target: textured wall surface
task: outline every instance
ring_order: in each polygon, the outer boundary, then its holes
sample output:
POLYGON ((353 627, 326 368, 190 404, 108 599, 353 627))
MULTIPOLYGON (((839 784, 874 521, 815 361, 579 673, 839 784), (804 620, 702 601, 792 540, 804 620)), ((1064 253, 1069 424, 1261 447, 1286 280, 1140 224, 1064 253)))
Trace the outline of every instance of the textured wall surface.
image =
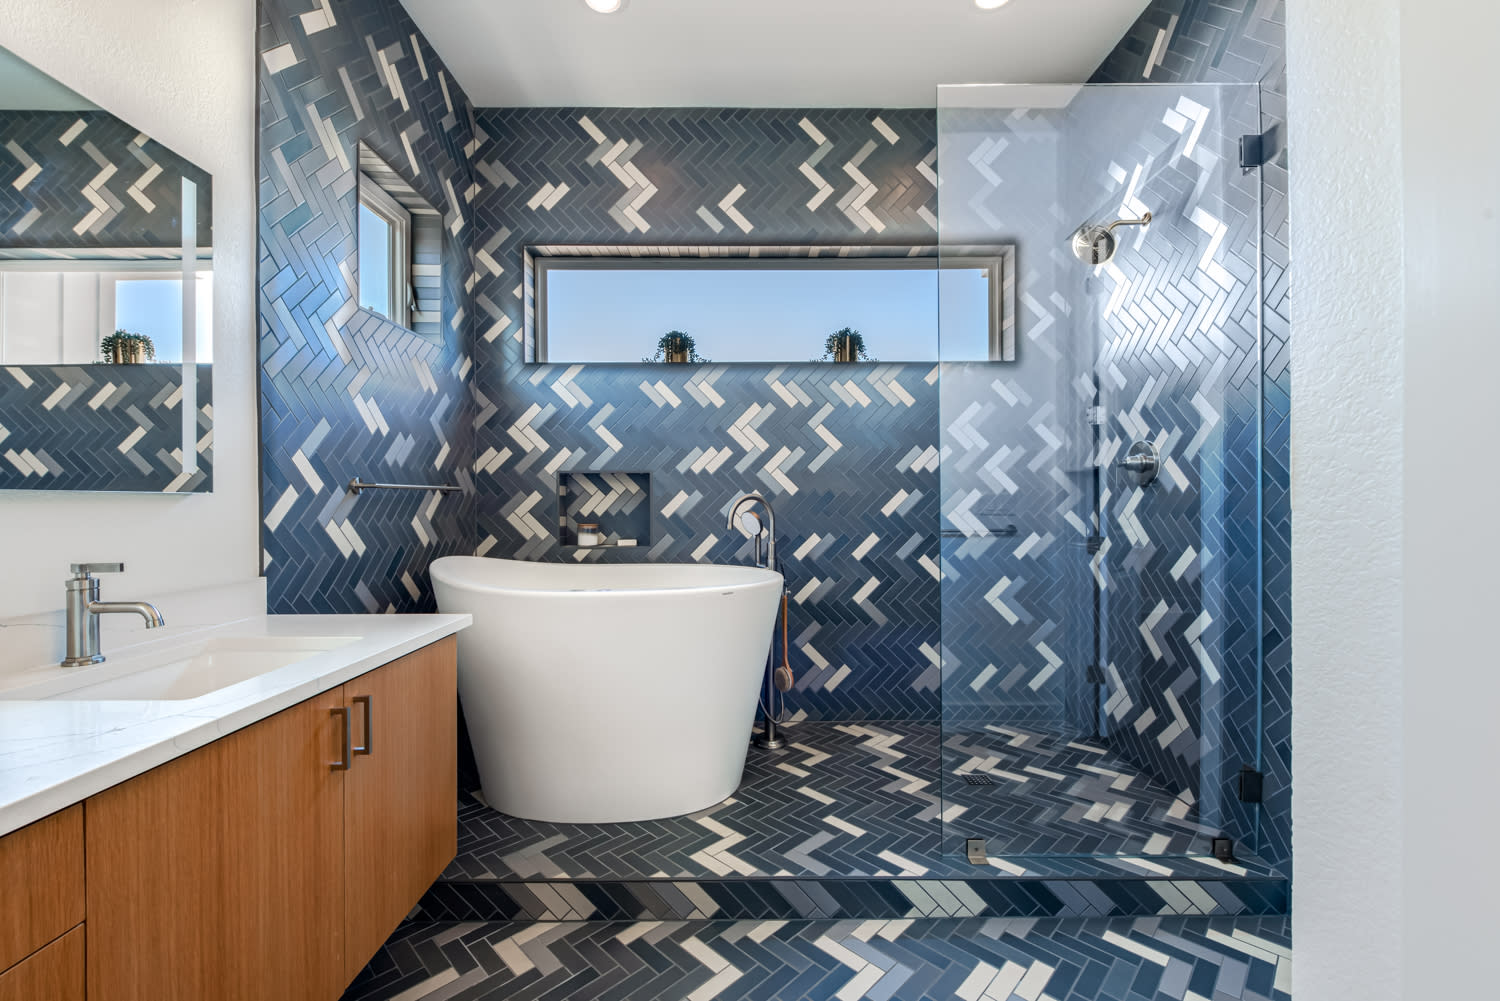
POLYGON ((537 559, 748 560, 748 542, 725 530, 724 511, 738 493, 758 489, 772 499, 793 603, 792 636, 801 677, 790 699, 793 708, 819 718, 935 718, 938 705, 937 463, 935 366, 728 365, 675 369, 664 366, 524 366, 521 261, 525 246, 541 244, 923 244, 935 241, 935 129, 931 111, 662 110, 528 109, 480 112, 477 175, 486 183, 477 208, 480 421, 476 463, 481 554, 537 559), (557 504, 559 471, 651 472, 656 533, 649 548, 579 552, 558 546, 557 504))
MULTIPOLYGON (((1396 0, 1297 0, 1289 5, 1289 95, 1296 165, 1289 192, 1296 216, 1291 245, 1296 268, 1295 335, 1289 359, 1298 397, 1291 445, 1297 503, 1293 600, 1297 618, 1295 896, 1298 997, 1344 1001, 1391 1001, 1422 997, 1478 997, 1494 991, 1493 946, 1488 942, 1456 963, 1430 951, 1411 963, 1408 983, 1402 985, 1403 920, 1455 931, 1449 942, 1465 948, 1494 924, 1484 874, 1463 866, 1456 826, 1408 849, 1443 858, 1458 870, 1429 888, 1442 902, 1413 908, 1404 897, 1413 880, 1402 853, 1412 794, 1402 788, 1403 748, 1403 685, 1435 685, 1447 708, 1438 727, 1423 736, 1444 764, 1422 775, 1423 784, 1460 809, 1472 801, 1492 817, 1493 799, 1456 794, 1488 779, 1464 771, 1452 733, 1470 706, 1483 733, 1493 733, 1491 704, 1471 701, 1477 689, 1450 685, 1442 670, 1428 671, 1441 647, 1403 664, 1403 593, 1417 581, 1404 578, 1411 555, 1402 520, 1414 511, 1403 490, 1404 351, 1429 331, 1401 324, 1408 267, 1403 258, 1403 221, 1402 31, 1416 21, 1442 38, 1423 63, 1442 66, 1442 99, 1454 95, 1447 64, 1486 65, 1454 47, 1486 44, 1492 33, 1455 29, 1456 11, 1396 0), (1360 253, 1331 238, 1376 217, 1391 253, 1360 253), (1454 990, 1450 977, 1478 967, 1482 978, 1454 990)), ((1451 148, 1438 141, 1427 150, 1442 162, 1421 190, 1435 192, 1454 176, 1493 191, 1493 164, 1449 160, 1451 148)), ((1454 498, 1446 497, 1427 520, 1458 539, 1464 565, 1473 566, 1473 523, 1454 514, 1454 498)), ((1443 114, 1425 106, 1419 113, 1456 143, 1475 135, 1454 103, 1443 114)), ((1461 610, 1446 604, 1435 625, 1446 638, 1462 635, 1461 610)), ((1451 381, 1446 377, 1431 401, 1437 420, 1452 416, 1451 381)), ((1465 201, 1459 232, 1469 229, 1475 204, 1465 201)), ((1469 662, 1493 677, 1492 655, 1469 662)), ((1448 423, 1443 437, 1454 444, 1467 440, 1448 423)), ((1451 235, 1444 248, 1472 261, 1451 235)), ((1456 303, 1458 286, 1445 285, 1441 298, 1456 303)), ((1465 578, 1449 565, 1443 575, 1454 582, 1465 578)), ((1424 301, 1419 323, 1434 321, 1424 301)), ((1492 615, 1480 627, 1492 634, 1492 615)))
MULTIPOLYGON (((1239 623, 1255 622, 1248 610, 1258 588, 1261 611, 1261 767, 1266 776, 1266 799, 1255 844, 1262 856, 1279 865, 1291 864, 1291 645, 1289 369, 1290 306, 1288 296, 1287 154, 1284 148, 1259 172, 1261 203, 1262 381, 1232 376, 1226 414, 1250 415, 1261 397, 1261 579, 1258 586, 1248 568, 1239 564, 1229 583, 1241 609, 1239 623)), ((1278 146, 1286 137, 1285 0, 1156 0, 1102 65, 1093 81, 1113 83, 1177 82, 1260 83, 1261 130, 1278 129, 1278 146)), ((1136 298, 1146 310, 1175 304, 1150 283, 1139 286, 1136 298)), ((1246 637, 1230 637, 1237 664, 1251 654, 1246 637)), ((1239 462, 1226 467, 1240 477, 1236 498, 1251 497, 1239 462)), ((1229 445, 1249 444, 1250 428, 1243 428, 1229 438, 1229 445)), ((1229 527, 1242 528, 1252 515, 1242 508, 1229 527)), ((1244 457, 1241 447, 1231 457, 1244 457)))
POLYGON ((435 608, 425 571, 432 558, 474 550, 471 495, 382 491, 353 495, 346 486, 353 479, 470 486, 472 415, 466 380, 472 366, 469 239, 473 126, 467 99, 396 0, 376 0, 337 7, 299 0, 266 0, 260 6, 260 317, 263 555, 272 612, 426 611, 435 608), (364 141, 444 216, 442 337, 440 341, 412 333, 357 307, 356 144, 364 141))

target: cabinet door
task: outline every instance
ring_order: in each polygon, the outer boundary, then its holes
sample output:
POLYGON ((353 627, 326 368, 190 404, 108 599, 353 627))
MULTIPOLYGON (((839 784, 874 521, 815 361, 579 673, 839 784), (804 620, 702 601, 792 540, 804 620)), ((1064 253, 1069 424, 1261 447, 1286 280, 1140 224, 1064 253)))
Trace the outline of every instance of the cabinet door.
POLYGON ((341 753, 343 726, 331 710, 344 708, 341 690, 334 690, 259 722, 91 798, 86 804, 87 898, 87 964, 90 1001, 265 1001, 325 1001, 337 997, 343 985, 343 772, 329 770, 341 753))
POLYGON ((453 858, 456 851, 456 640, 450 636, 346 684, 344 690, 351 714, 357 746, 368 747, 368 753, 356 752, 345 783, 346 982, 352 980, 453 858))
POLYGON ((0 970, 5 970, 58 937, 84 920, 84 835, 83 808, 77 804, 0 838, 0 961, 0 970))
POLYGON ((0 1001, 85 1001, 85 929, 82 924, 0 975, 0 1001))

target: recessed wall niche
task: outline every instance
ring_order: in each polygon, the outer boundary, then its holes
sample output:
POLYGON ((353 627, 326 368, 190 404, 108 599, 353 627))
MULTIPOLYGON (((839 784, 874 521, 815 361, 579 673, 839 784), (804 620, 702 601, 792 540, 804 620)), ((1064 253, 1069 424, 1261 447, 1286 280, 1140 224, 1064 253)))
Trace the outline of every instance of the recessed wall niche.
POLYGON ((358 300, 361 308, 379 315, 418 334, 441 340, 443 219, 441 213, 410 185, 405 178, 362 142, 358 146, 358 195, 357 224, 358 264, 358 300))
POLYGON ((578 528, 580 524, 596 525, 603 540, 601 547, 649 546, 652 537, 651 474, 607 471, 565 471, 559 475, 559 544, 565 547, 578 547, 578 528))

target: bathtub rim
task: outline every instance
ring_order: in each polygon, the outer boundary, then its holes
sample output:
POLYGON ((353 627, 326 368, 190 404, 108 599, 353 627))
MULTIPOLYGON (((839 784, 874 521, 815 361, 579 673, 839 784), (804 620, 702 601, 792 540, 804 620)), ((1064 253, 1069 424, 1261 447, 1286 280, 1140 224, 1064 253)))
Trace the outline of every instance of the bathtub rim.
POLYGON ((582 599, 604 595, 680 595, 718 592, 771 585, 780 590, 786 582, 781 572, 753 566, 716 563, 641 561, 627 564, 577 564, 492 557, 449 555, 434 561, 429 565, 429 577, 455 589, 477 593, 582 599), (589 569, 618 566, 674 566, 729 570, 742 579, 710 583, 616 587, 595 587, 556 589, 455 578, 447 573, 445 565, 472 565, 471 561, 529 566, 550 566, 589 569))

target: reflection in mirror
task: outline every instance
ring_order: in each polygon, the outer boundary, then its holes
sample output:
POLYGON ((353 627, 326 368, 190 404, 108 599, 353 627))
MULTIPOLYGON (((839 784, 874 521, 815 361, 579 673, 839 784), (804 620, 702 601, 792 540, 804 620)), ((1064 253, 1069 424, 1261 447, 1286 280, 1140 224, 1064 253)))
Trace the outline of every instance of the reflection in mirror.
POLYGON ((183 492, 211 489, 212 427, 212 181, 207 173, 5 49, 0 49, 0 396, 0 489, 54 489, 183 492))
POLYGON ((441 213, 394 169, 363 143, 358 144, 358 300, 360 307, 415 333, 441 341, 441 265, 444 225, 441 213))
POLYGON ((917 248, 743 248, 533 248, 527 252, 528 361, 543 363, 895 363, 945 360, 1014 361, 1011 247, 917 248))

